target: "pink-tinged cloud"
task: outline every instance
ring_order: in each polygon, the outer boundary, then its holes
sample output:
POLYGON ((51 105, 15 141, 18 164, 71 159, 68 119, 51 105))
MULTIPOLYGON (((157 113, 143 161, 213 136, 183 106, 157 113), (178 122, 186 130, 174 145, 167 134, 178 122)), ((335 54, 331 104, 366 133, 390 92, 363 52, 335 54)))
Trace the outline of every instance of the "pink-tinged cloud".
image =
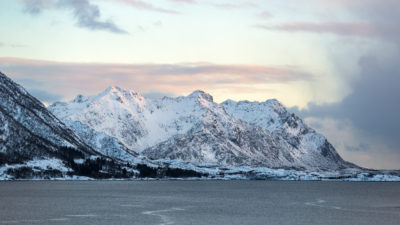
POLYGON ((375 24, 365 23, 359 23, 355 22, 351 23, 337 22, 315 23, 311 22, 294 22, 292 23, 287 23, 275 25, 269 26, 271 25, 257 25, 254 27, 270 30, 284 31, 291 32, 300 32, 323 33, 329 33, 338 35, 353 36, 367 36, 365 37, 378 36, 379 32, 375 24))
POLYGON ((273 17, 273 16, 270 12, 266 11, 264 11, 260 13, 260 17, 265 18, 263 19, 268 19, 273 17))
POLYGON ((268 84, 287 83, 296 81, 309 80, 313 79, 313 75, 289 66, 282 66, 272 67, 256 65, 237 65, 239 64, 226 65, 207 63, 156 64, 115 64, 93 63, 67 63, 47 61, 30 60, 15 58, 0 58, 0 70, 29 88, 42 89, 48 92, 60 94, 69 98, 78 93, 85 92, 82 94, 93 94, 97 93, 111 85, 115 85, 145 93, 154 90, 171 93, 188 93, 196 89, 211 90, 242 90, 247 88, 247 92, 251 92, 257 85, 264 84, 268 84))
POLYGON ((173 2, 184 3, 189 3, 193 4, 194 3, 198 3, 194 0, 169 0, 173 2))
POLYGON ((399 5, 399 1, 397 0, 385 0, 381 1, 373 0, 328 0, 330 1, 322 0, 308 0, 309 2, 309 4, 313 4, 313 5, 317 4, 318 5, 322 5, 326 7, 345 7, 361 5, 365 5, 369 6, 374 5, 388 5, 395 4, 399 5))
POLYGON ((234 9, 249 8, 253 8, 258 6, 256 4, 252 2, 234 3, 228 2, 230 3, 208 3, 211 5, 217 8, 224 9, 234 9))
POLYGON ((136 8, 153 11, 164 13, 175 14, 179 14, 179 12, 174 10, 166 9, 158 7, 144 1, 138 0, 105 0, 103 1, 115 2, 119 2, 133 7, 136 8))

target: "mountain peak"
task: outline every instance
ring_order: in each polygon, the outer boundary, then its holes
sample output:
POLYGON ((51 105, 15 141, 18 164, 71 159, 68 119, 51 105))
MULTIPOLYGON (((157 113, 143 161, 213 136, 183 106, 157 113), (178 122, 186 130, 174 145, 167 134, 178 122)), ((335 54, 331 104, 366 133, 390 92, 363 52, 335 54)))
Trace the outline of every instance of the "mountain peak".
POLYGON ((0 86, 4 85, 4 86, 13 88, 17 88, 21 93, 26 94, 27 94, 27 92, 23 87, 16 83, 6 75, 0 71, 0 86))
POLYGON ((101 98, 106 97, 114 99, 121 102, 124 102, 124 100, 133 99, 143 99, 143 97, 138 93, 132 90, 124 89, 120 87, 116 86, 110 86, 106 89, 100 94, 96 97, 101 98))
POLYGON ((73 101, 73 102, 80 103, 81 103, 87 100, 88 98, 82 95, 83 94, 78 94, 74 100, 73 101))
POLYGON ((213 97, 209 94, 201 90, 197 90, 193 92, 187 97, 194 98, 203 99, 209 102, 213 102, 213 97))
POLYGON ((108 93, 106 94, 112 93, 123 92, 128 91, 124 89, 117 86, 110 86, 106 88, 103 92, 104 93, 108 93))
POLYGON ((237 102, 231 99, 228 99, 224 101, 220 104, 223 105, 232 105, 237 104, 237 102))
POLYGON ((281 114, 283 113, 287 113, 287 111, 285 107, 281 102, 274 98, 275 99, 270 99, 264 102, 263 104, 269 105, 270 106, 277 112, 281 114))
POLYGON ((275 104, 280 105, 282 105, 282 103, 278 100, 274 98, 273 99, 269 99, 265 101, 265 103, 275 105, 275 104))
POLYGON ((0 71, 0 76, 1 78, 5 78, 9 80, 10 80, 12 79, 8 78, 8 76, 4 74, 4 73, 0 71))

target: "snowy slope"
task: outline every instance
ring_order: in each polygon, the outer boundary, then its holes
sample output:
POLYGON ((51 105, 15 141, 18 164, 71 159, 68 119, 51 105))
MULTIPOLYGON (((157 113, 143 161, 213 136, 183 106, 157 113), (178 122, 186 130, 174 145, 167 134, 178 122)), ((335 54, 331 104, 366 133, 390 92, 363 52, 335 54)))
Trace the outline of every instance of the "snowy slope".
POLYGON ((210 162, 231 165, 268 165, 274 167, 282 166, 282 161, 287 161, 279 155, 278 148, 272 139, 268 131, 264 130, 259 127, 252 126, 228 115, 220 105, 214 102, 211 96, 201 91, 196 91, 186 97, 164 99, 159 103, 161 112, 170 112, 169 118, 175 118, 170 121, 178 127, 182 127, 181 124, 183 120, 185 127, 191 128, 180 134, 176 132, 177 128, 170 126, 173 134, 170 138, 151 147, 143 151, 143 154, 155 159, 180 159, 187 162, 200 163, 205 163, 210 162), (173 117, 174 113, 177 117, 173 117))
POLYGON ((6 154, 11 153, 20 154, 29 157, 46 152, 56 151, 60 147, 69 147, 78 149, 86 154, 94 154, 95 152, 83 142, 66 126, 58 119, 46 109, 42 103, 33 97, 20 86, 0 72, 0 152, 6 154))
POLYGON ((276 142, 278 142, 283 152, 289 153, 288 157, 293 159, 295 161, 300 160, 307 165, 319 164, 328 169, 337 166, 340 168, 353 167, 354 165, 344 161, 335 150, 325 137, 306 125, 300 118, 293 114, 288 112, 284 106, 277 99, 272 99, 264 102, 257 102, 243 101, 237 102, 230 100, 221 103, 224 107, 227 113, 250 124, 260 126, 269 131, 276 142))
MULTIPOLYGON (((197 163, 205 163, 210 162, 237 166, 241 165, 264 166, 275 168, 285 168, 333 170, 349 166, 340 157, 322 135, 316 133, 305 125, 300 119, 293 115, 289 114, 281 104, 275 100, 267 101, 264 106, 258 106, 249 105, 243 108, 235 106, 243 104, 230 101, 220 104, 214 102, 212 96, 202 91, 196 91, 189 95, 184 97, 156 99, 147 99, 136 92, 115 87, 109 87, 97 96, 89 97, 79 96, 70 102, 53 104, 48 109, 68 125, 78 122, 84 126, 109 136, 119 142, 131 152, 135 152, 153 159, 177 159, 188 162, 197 163), (257 117, 261 114, 267 117, 257 117)), ((88 144, 105 154, 105 147, 89 138, 88 144)), ((78 133, 82 133, 82 128, 71 125, 78 133)), ((118 147, 123 151, 123 147, 118 147)))
POLYGON ((42 176, 60 176, 66 167, 64 159, 69 155, 79 154, 81 156, 88 156, 96 153, 83 142, 73 132, 46 109, 43 104, 29 94, 28 92, 1 73, 0 74, 0 175, 0 179, 5 178, 12 178, 16 176, 24 177, 27 175, 39 174, 42 176), (54 167, 54 159, 58 162, 57 167, 54 167), (70 154, 65 151, 73 151, 77 151, 70 154), (14 165, 25 165, 22 167, 18 167, 14 165), (32 167, 38 168, 33 172, 32 167))
POLYGON ((95 149, 100 153, 107 156, 114 158, 119 159, 126 161, 134 161, 138 153, 132 151, 127 148, 115 138, 107 135, 102 132, 97 131, 83 124, 78 121, 68 123, 69 126, 74 130, 76 135, 80 136, 82 140, 85 140, 88 145, 95 149))
MULTIPOLYGON (((250 158, 256 159, 259 165, 262 161, 258 159, 257 154, 264 154, 264 158, 271 155, 270 151, 278 152, 268 133, 264 130, 254 128, 226 114, 223 108, 214 102, 211 96, 201 91, 197 91, 186 97, 156 99, 150 100, 132 91, 124 90, 117 87, 110 87, 97 96, 88 98, 80 96, 68 103, 56 103, 48 108, 66 123, 71 124, 78 122, 95 130, 106 134, 118 140, 132 151, 141 152, 145 155, 157 159, 178 159, 196 162, 209 162, 240 163, 251 162, 250 158), (243 131, 250 132, 256 130, 262 137, 259 142, 263 142, 262 151, 247 152, 229 139, 235 140, 234 134, 243 131), (179 138, 192 141, 193 147, 185 146, 177 152, 170 154, 168 145, 175 145, 179 138), (163 146, 162 150, 155 145, 163 146), (198 145, 199 140, 203 145, 198 145)), ((74 127, 77 133, 82 133, 78 127, 74 127)), ((242 147, 249 142, 243 142, 242 147)))
MULTIPOLYGON (((129 171, 122 171, 121 164, 113 159, 106 157, 89 146, 67 126, 46 109, 42 103, 32 96, 23 88, 0 72, 0 179, 28 178, 33 179, 47 177, 60 178, 71 175, 84 174, 87 176, 102 177, 108 177, 116 175, 121 176, 129 175, 129 171)), ((97 133, 95 135, 100 139, 105 141, 101 144, 116 144, 107 136, 103 137, 97 133)), ((78 134, 83 137, 94 133, 78 134)), ((114 151, 110 147, 108 151, 114 151)), ((128 152, 122 152, 122 154, 128 154, 128 152)))

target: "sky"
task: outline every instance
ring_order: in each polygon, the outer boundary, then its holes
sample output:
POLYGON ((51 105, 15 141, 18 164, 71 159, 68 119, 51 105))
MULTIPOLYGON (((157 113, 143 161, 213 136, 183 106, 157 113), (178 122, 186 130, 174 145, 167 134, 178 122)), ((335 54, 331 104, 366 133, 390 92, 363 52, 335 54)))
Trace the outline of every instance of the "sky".
POLYGON ((73 99, 77 94, 94 95, 112 85, 136 91, 150 97, 186 95, 199 88, 213 95, 215 101, 221 102, 227 99, 259 101, 275 98, 301 117, 312 127, 326 136, 343 158, 364 167, 382 169, 400 169, 400 120, 399 116, 400 82, 400 0, 257 0, 116 0, 0 0, 0 70, 25 87, 32 94, 46 104, 73 99))

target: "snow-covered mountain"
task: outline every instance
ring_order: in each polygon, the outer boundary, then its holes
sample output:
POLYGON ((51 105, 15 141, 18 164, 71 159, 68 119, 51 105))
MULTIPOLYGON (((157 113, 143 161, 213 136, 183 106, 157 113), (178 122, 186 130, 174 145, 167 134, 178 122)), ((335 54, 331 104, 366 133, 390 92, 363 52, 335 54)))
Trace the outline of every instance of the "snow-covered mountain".
POLYGON ((388 181, 400 181, 400 171, 383 171, 363 169, 342 160, 324 137, 306 126, 299 118, 287 112, 283 106, 275 100, 259 103, 226 101, 222 104, 215 103, 210 95, 198 90, 186 97, 155 99, 146 99, 135 92, 112 87, 97 96, 91 97, 78 96, 75 100, 67 103, 57 103, 49 108, 60 116, 67 124, 59 120, 36 99, 20 86, 0 72, 0 180, 25 179, 59 179, 150 178, 233 179, 311 180, 388 181))
POLYGON ((72 175, 84 173, 89 176, 96 176, 99 170, 88 171, 94 165, 102 164, 107 165, 111 162, 115 164, 110 158, 104 156, 96 151, 87 144, 67 126, 46 109, 42 103, 32 96, 23 88, 0 72, 0 179, 4 178, 21 177, 25 178, 44 177, 63 177, 68 174, 72 175))
POLYGON ((227 113, 252 125, 260 126, 269 131, 273 138, 284 152, 288 153, 287 157, 295 161, 300 160, 309 165, 315 164, 326 165, 328 168, 336 164, 344 166, 342 167, 355 166, 343 161, 343 160, 324 136, 306 125, 302 120, 293 113, 289 113, 283 105, 277 99, 273 99, 263 102, 259 102, 241 101, 237 102, 230 100, 221 103, 224 107, 227 113))
POLYGON ((214 163, 235 166, 265 166, 271 168, 290 168, 314 170, 335 170, 353 166, 343 160, 325 138, 308 127, 296 116, 287 112, 285 108, 276 100, 271 100, 263 103, 251 102, 239 102, 227 101, 222 104, 214 103, 212 96, 202 91, 196 91, 185 97, 154 99, 147 99, 136 92, 115 87, 109 87, 97 96, 87 97, 79 95, 73 100, 69 102, 58 102, 47 108, 64 122, 69 125, 79 134, 91 134, 83 136, 86 143, 104 154, 122 159, 136 153, 153 159, 176 160, 193 163, 214 163), (110 145, 116 150, 109 152, 110 145), (126 153, 116 155, 116 153, 121 151, 126 153))
POLYGON ((42 103, 30 95, 27 91, 0 72, 0 152, 4 154, 14 154, 29 158, 46 154, 56 151, 60 147, 68 147, 78 149, 86 154, 94 154, 94 151, 83 142, 66 126, 45 108, 42 103))

